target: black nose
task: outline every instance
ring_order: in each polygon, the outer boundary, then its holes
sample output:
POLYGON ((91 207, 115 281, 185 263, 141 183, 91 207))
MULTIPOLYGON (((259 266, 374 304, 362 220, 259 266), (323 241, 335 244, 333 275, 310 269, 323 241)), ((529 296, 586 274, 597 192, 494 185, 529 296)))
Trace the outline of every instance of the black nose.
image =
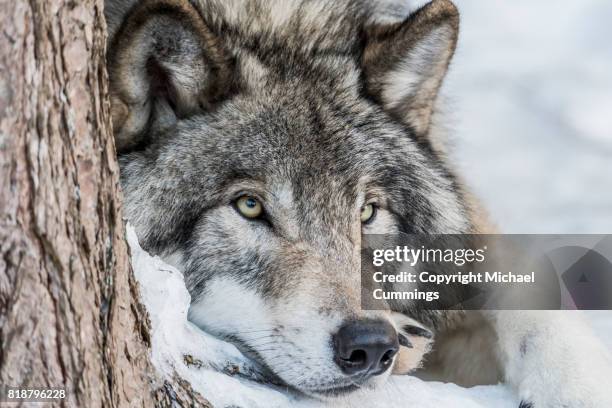
POLYGON ((391 366, 393 359, 399 348, 397 332, 388 322, 375 320, 359 320, 344 324, 334 336, 335 360, 344 373, 351 375, 365 373, 370 376, 382 374, 391 366))

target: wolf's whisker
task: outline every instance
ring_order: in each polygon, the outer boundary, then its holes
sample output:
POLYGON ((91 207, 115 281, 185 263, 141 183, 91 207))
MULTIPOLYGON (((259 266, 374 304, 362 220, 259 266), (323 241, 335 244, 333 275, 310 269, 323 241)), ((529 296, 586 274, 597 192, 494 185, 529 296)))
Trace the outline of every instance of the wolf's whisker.
POLYGON ((274 329, 274 328, 272 329, 264 329, 258 330, 240 331, 232 331, 232 334, 245 334, 250 333, 267 332, 271 332, 278 331, 278 329, 274 329))
MULTIPOLYGON (((287 354, 283 354, 285 355, 279 355, 266 359, 268 361, 274 361, 282 358, 286 358, 290 359, 295 358, 287 354)), ((306 357, 300 357, 300 361, 306 361, 321 360, 322 362, 322 359, 318 357, 308 356, 304 356, 306 357)), ((296 366, 296 364, 294 363, 290 363, 291 366, 296 366)))
POLYGON ((273 340, 271 341, 259 343, 249 343, 249 346, 253 348, 256 347, 268 346, 274 344, 281 344, 285 343, 286 345, 286 342, 275 340, 273 340))
POLYGON ((244 337, 244 340, 250 341, 255 340, 260 340, 267 339, 271 338, 278 337, 282 338, 283 336, 279 334, 271 334, 269 335, 257 337, 244 337))
POLYGON ((258 341, 251 342, 250 339, 245 339, 250 347, 256 347, 265 346, 271 344, 277 344, 281 345, 282 344, 286 344, 293 345, 294 343, 282 337, 278 337, 280 338, 263 338, 258 341))

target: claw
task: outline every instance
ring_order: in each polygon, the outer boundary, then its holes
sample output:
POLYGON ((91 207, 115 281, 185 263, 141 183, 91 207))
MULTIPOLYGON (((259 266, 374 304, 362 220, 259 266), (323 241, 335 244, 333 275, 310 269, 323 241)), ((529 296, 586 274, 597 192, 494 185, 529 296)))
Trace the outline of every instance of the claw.
POLYGON ((409 325, 407 325, 403 327, 403 331, 408 334, 411 335, 419 337, 423 337, 429 339, 433 338, 433 333, 430 331, 422 327, 409 325))
POLYGON ((398 340, 400 345, 409 348, 413 348, 413 346, 412 344, 407 337, 400 333, 399 335, 398 333, 398 340))

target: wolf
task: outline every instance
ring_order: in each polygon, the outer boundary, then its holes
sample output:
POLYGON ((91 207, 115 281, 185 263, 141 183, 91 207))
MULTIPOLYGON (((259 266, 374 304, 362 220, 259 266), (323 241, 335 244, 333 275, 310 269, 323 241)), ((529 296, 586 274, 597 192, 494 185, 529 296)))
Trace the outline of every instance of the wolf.
POLYGON ((412 372, 423 378, 450 381, 466 386, 504 381, 517 390, 522 407, 612 407, 610 390, 603 384, 610 379, 610 355, 572 312, 524 312, 412 311, 409 304, 396 310, 362 311, 360 300, 360 244, 364 234, 454 234, 491 232, 485 211, 467 189, 448 158, 438 94, 456 47, 460 20, 457 8, 448 0, 435 0, 404 16, 401 4, 360 0, 107 0, 105 8, 109 37, 107 54, 111 111, 127 219, 134 225, 143 247, 181 270, 192 298, 188 318, 203 330, 233 342, 268 374, 271 381, 316 398, 332 398, 383 385, 389 375, 412 372))

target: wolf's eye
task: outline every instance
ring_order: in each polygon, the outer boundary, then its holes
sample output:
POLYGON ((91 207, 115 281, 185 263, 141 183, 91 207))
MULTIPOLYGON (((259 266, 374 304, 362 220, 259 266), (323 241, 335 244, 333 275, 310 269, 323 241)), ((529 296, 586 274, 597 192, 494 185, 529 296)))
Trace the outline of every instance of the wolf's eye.
POLYGON ((255 198, 251 196, 245 195, 237 199, 235 203, 236 207, 240 214, 247 218, 252 219, 256 218, 262 215, 263 211, 263 207, 261 203, 255 198))
POLYGON ((361 221, 363 224, 367 224, 373 220, 376 214, 376 206, 373 204, 366 204, 366 205, 362 207, 360 217, 361 221))

